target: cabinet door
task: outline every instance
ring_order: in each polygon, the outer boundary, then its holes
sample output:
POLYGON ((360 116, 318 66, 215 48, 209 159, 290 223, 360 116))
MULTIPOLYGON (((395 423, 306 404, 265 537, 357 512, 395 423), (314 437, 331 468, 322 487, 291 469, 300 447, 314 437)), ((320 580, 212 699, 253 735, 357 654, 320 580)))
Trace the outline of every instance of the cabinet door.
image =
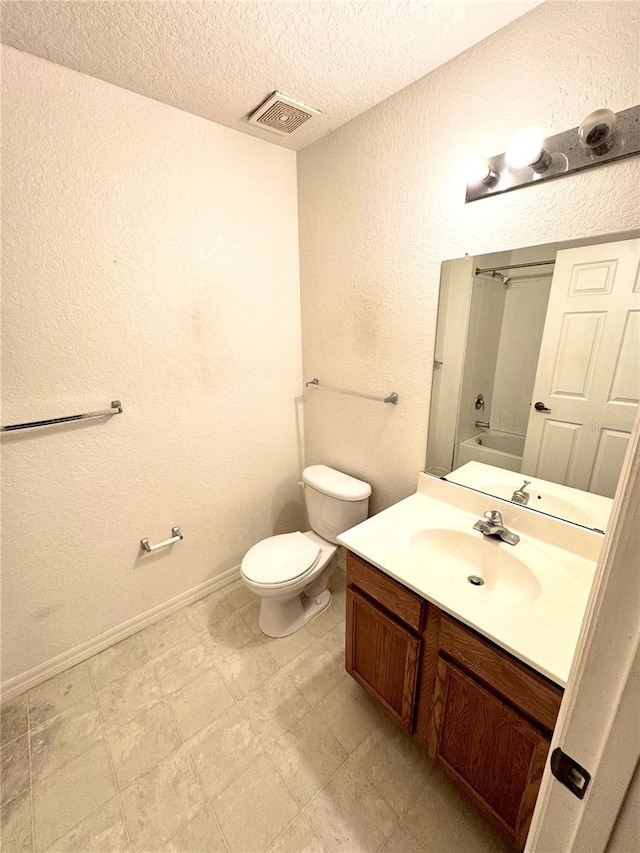
POLYGON ((549 740, 521 714, 445 658, 438 657, 432 714, 436 738, 435 759, 484 810, 489 812, 521 849, 525 843, 549 746, 549 740))
POLYGON ((354 589, 347 588, 347 616, 346 667, 348 672, 375 698, 381 702, 396 721, 407 733, 411 733, 418 667, 420 639, 405 627, 354 589))

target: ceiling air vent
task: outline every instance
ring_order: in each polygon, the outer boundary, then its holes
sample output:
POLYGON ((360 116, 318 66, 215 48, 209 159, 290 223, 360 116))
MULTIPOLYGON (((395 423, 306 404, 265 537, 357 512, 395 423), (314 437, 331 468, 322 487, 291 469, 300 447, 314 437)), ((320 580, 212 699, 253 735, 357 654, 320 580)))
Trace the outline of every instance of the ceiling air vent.
POLYGON ((320 115, 320 111, 292 99, 276 91, 263 102, 249 117, 249 123, 256 125, 282 135, 289 135, 314 115, 320 115))

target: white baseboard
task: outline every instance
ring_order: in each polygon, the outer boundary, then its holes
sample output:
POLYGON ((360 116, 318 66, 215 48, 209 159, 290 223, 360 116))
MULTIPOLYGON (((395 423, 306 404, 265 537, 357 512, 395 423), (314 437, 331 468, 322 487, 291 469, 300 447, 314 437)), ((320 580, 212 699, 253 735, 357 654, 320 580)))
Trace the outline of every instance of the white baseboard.
POLYGON ((156 607, 89 640, 54 658, 4 682, 0 687, 3 702, 32 688, 72 666, 80 663, 112 645, 134 634, 190 604, 231 583, 240 577, 240 566, 236 566, 156 607))

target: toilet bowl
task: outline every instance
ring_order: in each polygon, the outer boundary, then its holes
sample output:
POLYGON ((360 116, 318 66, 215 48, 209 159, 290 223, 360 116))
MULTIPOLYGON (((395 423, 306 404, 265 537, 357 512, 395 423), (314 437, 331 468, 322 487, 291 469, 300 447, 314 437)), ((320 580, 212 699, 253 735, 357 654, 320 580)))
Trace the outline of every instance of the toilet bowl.
POLYGON ((276 535, 258 542, 246 554, 241 565, 241 577, 249 589, 261 598, 259 626, 263 633, 272 637, 283 637, 293 633, 328 607, 331 602, 331 594, 328 588, 332 567, 332 559, 337 550, 336 536, 367 518, 370 489, 369 484, 323 465, 314 465, 303 470, 302 481, 305 491, 305 502, 312 530, 276 535))

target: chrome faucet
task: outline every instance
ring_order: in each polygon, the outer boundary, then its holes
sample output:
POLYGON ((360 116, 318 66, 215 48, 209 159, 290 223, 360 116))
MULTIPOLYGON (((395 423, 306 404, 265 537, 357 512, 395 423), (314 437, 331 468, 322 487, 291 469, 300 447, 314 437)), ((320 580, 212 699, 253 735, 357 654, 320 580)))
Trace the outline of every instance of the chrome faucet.
POLYGON ((504 527, 503 520, 500 512, 496 510, 491 510, 484 513, 484 519, 479 519, 472 528, 478 530, 486 536, 495 536, 510 545, 516 545, 521 537, 510 531, 504 527))
POLYGON ((532 481, 524 480, 523 485, 512 494, 511 500, 516 503, 522 505, 527 505, 530 498, 530 494, 525 491, 526 486, 530 485, 532 481))

